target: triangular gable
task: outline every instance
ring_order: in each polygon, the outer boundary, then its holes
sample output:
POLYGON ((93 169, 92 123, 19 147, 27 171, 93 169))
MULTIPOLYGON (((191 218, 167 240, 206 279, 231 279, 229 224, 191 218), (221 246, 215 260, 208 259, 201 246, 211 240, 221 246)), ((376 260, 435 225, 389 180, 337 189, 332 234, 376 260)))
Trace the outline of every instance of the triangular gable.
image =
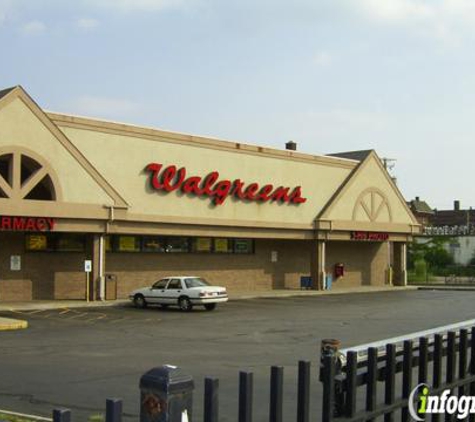
POLYGON ((331 222, 332 228, 337 229, 356 230, 360 229, 394 231, 411 233, 416 231, 417 222, 397 187, 388 175, 376 153, 372 151, 349 176, 332 199, 317 218, 317 222, 331 222))
MULTIPOLYGON (((128 204, 124 199, 107 181, 66 136, 48 117, 24 90, 21 86, 0 91, 0 112, 8 112, 9 107, 15 108, 9 114, 21 113, 24 119, 20 125, 12 125, 12 139, 7 139, 7 144, 9 141, 16 144, 26 138, 30 138, 30 145, 23 145, 23 147, 32 149, 51 163, 53 168, 63 167, 64 180, 69 180, 76 175, 68 173, 76 170, 76 174, 78 185, 82 183, 87 190, 92 194, 96 193, 97 198, 104 195, 112 201, 111 205, 121 208, 127 208, 128 204), (43 137, 37 141, 31 136, 30 132, 35 130, 42 133, 43 137), (66 163, 58 162, 62 158, 67 160, 70 165, 67 172, 64 168, 66 163), (24 128, 29 124, 32 128, 24 128), (55 161, 59 164, 54 165, 55 161), (54 141, 58 143, 53 145, 54 141)), ((57 175, 61 177, 61 171, 57 170, 57 175)), ((5 145, 0 145, 1 149, 5 145)))

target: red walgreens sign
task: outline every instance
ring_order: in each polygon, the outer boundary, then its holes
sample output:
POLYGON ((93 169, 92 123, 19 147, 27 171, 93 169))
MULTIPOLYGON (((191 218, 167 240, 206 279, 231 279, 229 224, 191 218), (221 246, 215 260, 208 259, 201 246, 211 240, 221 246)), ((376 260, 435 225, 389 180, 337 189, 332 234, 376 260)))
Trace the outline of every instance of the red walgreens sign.
POLYGON ((373 241, 385 241, 389 239, 389 234, 387 233, 375 232, 357 231, 353 231, 355 232, 351 232, 351 238, 352 240, 373 241))
POLYGON ((241 200, 256 201, 263 202, 274 201, 293 204, 298 204, 306 202, 306 198, 302 197, 301 185, 293 188, 281 186, 275 187, 271 184, 261 186, 257 183, 245 183, 240 178, 233 181, 225 179, 219 181, 219 172, 214 171, 203 178, 199 176, 187 176, 187 170, 183 167, 179 169, 174 165, 170 165, 162 170, 163 165, 158 163, 151 163, 146 166, 146 171, 150 172, 150 185, 154 190, 161 191, 170 192, 178 190, 186 194, 209 197, 215 205, 221 205, 229 196, 241 200))
POLYGON ((0 216, 0 230, 5 231, 52 231, 54 227, 56 222, 54 218, 30 217, 22 217, 0 216))

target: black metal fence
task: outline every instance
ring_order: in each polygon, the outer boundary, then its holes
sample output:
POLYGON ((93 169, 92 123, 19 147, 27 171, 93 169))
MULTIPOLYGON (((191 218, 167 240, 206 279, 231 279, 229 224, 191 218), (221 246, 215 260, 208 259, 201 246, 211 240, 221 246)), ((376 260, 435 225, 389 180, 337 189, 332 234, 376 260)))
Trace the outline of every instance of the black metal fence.
MULTIPOLYGON (((369 347, 365 350, 330 353, 322 357, 323 407, 322 422, 347 422, 383 420, 387 422, 392 422, 399 414, 401 422, 411 420, 409 409, 411 392, 418 384, 426 384, 430 386, 430 395, 438 395, 448 389, 453 394, 459 397, 466 395, 475 396, 475 327, 468 329, 464 329, 404 340, 402 344, 390 343, 377 347, 369 347)), ((432 413, 431 421, 440 421, 441 413, 432 413)), ((475 422, 475 413, 470 413, 463 419, 475 422)), ((453 414, 445 413, 445 420, 450 421, 456 418, 453 414)))
MULTIPOLYGON (((300 422, 310 422, 310 397, 311 363, 307 361, 299 361, 298 365, 297 390, 297 408, 295 421, 300 422)), ((283 412, 284 368, 280 366, 271 366, 270 371, 270 398, 268 408, 268 422, 284 422, 283 412)), ((238 422, 254 422, 253 415, 253 393, 254 385, 252 372, 241 371, 239 375, 238 422)), ((202 420, 204 422, 216 422, 220 421, 219 408, 219 380, 215 378, 204 378, 204 402, 202 420)), ((106 404, 105 422, 122 422, 122 399, 107 399, 106 404)), ((54 409, 53 414, 53 422, 71 422, 71 411, 67 409, 54 409)), ((160 418, 159 411, 156 418, 143 415, 141 410, 140 420, 153 421, 182 422, 181 417, 160 418)), ((165 411, 169 407, 166 403, 163 407, 165 411)))
MULTIPOLYGON (((464 418, 451 412, 445 412, 444 421, 463 420, 475 421, 475 319, 465 322, 376 343, 356 347, 351 350, 338 350, 339 343, 336 339, 323 341, 320 370, 320 379, 323 385, 322 415, 313 415, 312 419, 326 422, 393 421, 397 418, 404 422, 411 420, 420 398, 414 395, 415 388, 421 385, 427 386, 432 396, 450 394, 455 397, 471 396, 471 409, 464 418)), ((220 421, 219 390, 219 380, 215 378, 204 378, 203 415, 193 415, 192 403, 193 379, 175 367, 166 365, 147 372, 141 379, 141 399, 140 422, 186 422, 196 420, 207 422, 216 422, 220 421)), ((268 417, 257 421, 281 422, 290 420, 288 416, 284 418, 284 367, 272 366, 270 372, 270 398, 268 404, 268 417)), ((311 365, 309 361, 300 361, 298 365, 296 409, 296 415, 291 420, 310 422, 310 403, 311 365)), ((253 422, 254 391, 253 372, 239 372, 238 422, 253 422)), ((109 398, 106 402, 105 422, 120 422, 122 418, 122 400, 109 398)), ((71 411, 67 409, 55 409, 53 413, 53 422, 71 422, 71 411)), ((431 421, 441 421, 441 412, 430 414, 431 421)), ((428 415, 416 415, 417 420, 429 420, 428 415)))

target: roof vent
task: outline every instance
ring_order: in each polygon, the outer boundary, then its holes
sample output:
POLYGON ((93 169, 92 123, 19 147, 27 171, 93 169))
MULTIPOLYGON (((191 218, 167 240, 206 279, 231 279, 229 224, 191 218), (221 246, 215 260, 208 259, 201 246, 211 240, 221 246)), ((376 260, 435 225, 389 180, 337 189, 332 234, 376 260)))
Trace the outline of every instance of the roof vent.
POLYGON ((294 141, 290 140, 285 145, 286 150, 296 151, 297 149, 297 145, 294 141))

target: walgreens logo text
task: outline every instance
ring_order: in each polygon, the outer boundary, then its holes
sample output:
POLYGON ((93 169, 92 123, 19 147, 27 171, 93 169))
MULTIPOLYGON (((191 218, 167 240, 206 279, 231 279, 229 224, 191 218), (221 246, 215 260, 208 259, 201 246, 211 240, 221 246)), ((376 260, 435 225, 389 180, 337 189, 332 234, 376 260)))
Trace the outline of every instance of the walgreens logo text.
POLYGON ((167 192, 180 191, 186 194, 209 197, 215 205, 220 205, 224 203, 229 196, 240 200, 264 202, 279 202, 293 204, 300 204, 306 202, 306 198, 302 196, 301 186, 292 187, 276 186, 269 184, 261 185, 255 182, 247 183, 239 179, 232 180, 224 179, 220 179, 219 172, 213 171, 204 177, 191 175, 188 175, 185 167, 178 168, 174 165, 170 165, 164 168, 162 164, 156 163, 151 163, 146 166, 146 171, 150 173, 150 185, 154 190, 167 192))

